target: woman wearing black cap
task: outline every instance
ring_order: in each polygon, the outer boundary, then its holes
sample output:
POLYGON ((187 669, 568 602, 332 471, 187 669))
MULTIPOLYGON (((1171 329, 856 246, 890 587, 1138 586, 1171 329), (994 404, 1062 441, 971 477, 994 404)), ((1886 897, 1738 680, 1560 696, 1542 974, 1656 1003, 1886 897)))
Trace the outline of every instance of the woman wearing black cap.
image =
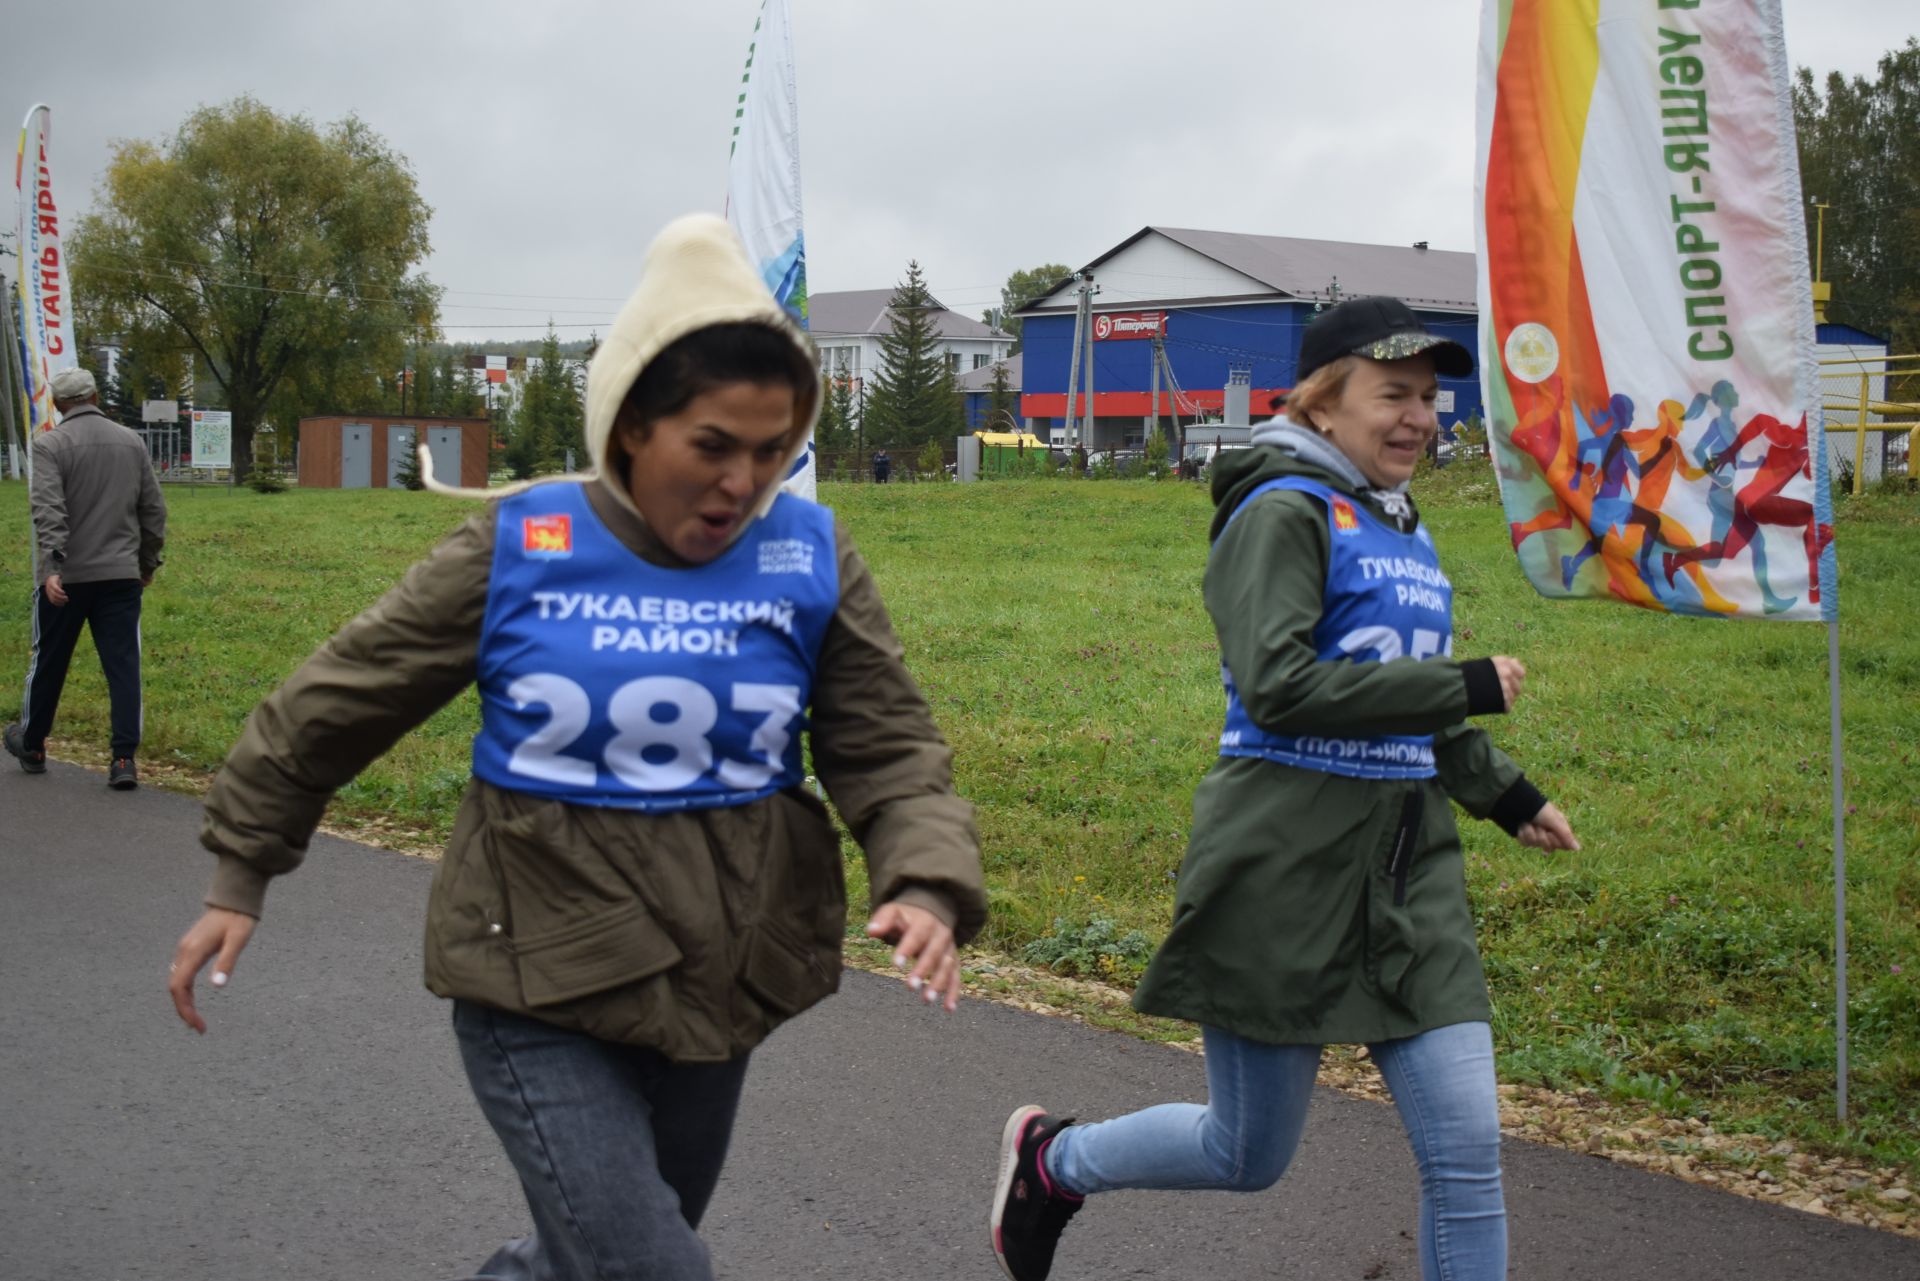
POLYGON ((1077 1125, 1028 1105, 1007 1121, 991 1221, 995 1252, 1014 1281, 1042 1281, 1062 1230, 1088 1194, 1125 1188, 1260 1190, 1278 1180, 1295 1150, 1324 1044, 1366 1043, 1394 1095, 1421 1171, 1420 1252, 1428 1280, 1475 1281, 1506 1276, 1506 1233, 1489 1007, 1450 800, 1540 850, 1579 848, 1567 820, 1467 718, 1510 711, 1526 674, 1514 658, 1452 659, 1451 588, 1405 488, 1436 429, 1437 374, 1471 374, 1467 350, 1432 334, 1397 299, 1365 298, 1338 305, 1307 329, 1286 420, 1261 424, 1248 451, 1221 460, 1211 486, 1217 504, 1204 596, 1219 636, 1228 706, 1218 761, 1196 791, 1191 843, 1181 870, 1173 926, 1134 997, 1137 1009, 1203 1025, 1210 1103, 1164 1105, 1098 1124, 1077 1125))

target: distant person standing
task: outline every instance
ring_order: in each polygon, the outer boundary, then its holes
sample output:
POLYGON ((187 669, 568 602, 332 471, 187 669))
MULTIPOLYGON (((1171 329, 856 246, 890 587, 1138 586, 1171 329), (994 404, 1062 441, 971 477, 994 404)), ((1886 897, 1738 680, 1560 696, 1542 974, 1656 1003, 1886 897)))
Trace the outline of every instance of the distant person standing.
POLYGON ((873 475, 875 483, 889 483, 891 471, 891 460, 887 451, 883 449, 876 451, 872 458, 873 475))
POLYGON ((3 744, 29 774, 46 772, 46 747, 72 655, 83 626, 90 629, 108 687, 111 707, 111 787, 123 790, 137 786, 135 759, 142 729, 140 617, 143 591, 159 567, 166 526, 166 510, 145 445, 136 434, 101 412, 94 375, 75 367, 56 374, 51 388, 59 425, 33 439, 30 501, 37 548, 37 580, 23 719, 4 728, 3 744))

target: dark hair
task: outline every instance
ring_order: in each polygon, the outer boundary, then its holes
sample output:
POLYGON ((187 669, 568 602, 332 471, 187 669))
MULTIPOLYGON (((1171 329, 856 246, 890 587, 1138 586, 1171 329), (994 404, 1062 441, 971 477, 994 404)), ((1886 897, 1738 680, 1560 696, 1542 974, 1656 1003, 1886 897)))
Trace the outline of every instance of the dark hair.
POLYGON ((684 410, 695 398, 724 385, 743 382, 760 385, 785 385, 810 402, 817 379, 810 356, 789 334, 770 324, 749 321, 724 323, 700 328, 672 342, 651 360, 627 392, 618 416, 638 425, 643 433, 649 433, 654 422, 684 410))

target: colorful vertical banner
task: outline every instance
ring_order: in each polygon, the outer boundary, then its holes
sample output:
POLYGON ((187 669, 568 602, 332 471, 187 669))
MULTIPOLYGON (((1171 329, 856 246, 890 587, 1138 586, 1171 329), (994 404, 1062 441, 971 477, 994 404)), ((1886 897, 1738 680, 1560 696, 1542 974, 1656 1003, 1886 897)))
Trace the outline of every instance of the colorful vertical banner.
POLYGON ((37 103, 25 117, 16 157, 19 268, 17 285, 20 301, 20 343, 27 404, 27 434, 51 429, 55 424, 50 382, 55 374, 78 363, 71 318, 71 300, 60 228, 60 217, 52 187, 49 156, 51 108, 37 103))
POLYGON ((1618 599, 1645 608, 1697 615, 1832 620, 1836 605, 1831 506, 1820 425, 1809 268, 1779 0, 1485 0, 1479 99, 1478 265, 1483 389, 1501 490, 1515 548, 1530 583, 1546 597, 1618 599))
MULTIPOLYGON (((800 170, 797 91, 788 0, 763 0, 738 94, 730 155, 726 214, 773 295, 804 329, 807 325, 807 295, 800 170)), ((809 499, 815 496, 814 445, 810 439, 784 487, 809 499)))

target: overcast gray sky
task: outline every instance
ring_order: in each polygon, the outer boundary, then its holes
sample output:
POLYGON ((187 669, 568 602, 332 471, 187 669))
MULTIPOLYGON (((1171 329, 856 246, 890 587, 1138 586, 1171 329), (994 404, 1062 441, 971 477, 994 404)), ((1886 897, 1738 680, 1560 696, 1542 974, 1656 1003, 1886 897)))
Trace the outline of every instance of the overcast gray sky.
MULTIPOLYGON (((1147 224, 1471 250, 1477 0, 960 0, 793 0, 810 289, 889 288, 916 257, 942 301, 970 315, 993 303, 1008 272, 1052 260, 1078 266, 1147 224)), ((0 115, 9 130, 36 99, 52 105, 56 194, 69 218, 89 205, 116 138, 165 138, 194 106, 251 94, 276 110, 328 122, 355 112, 411 161, 432 214, 430 276, 447 290, 442 320, 455 341, 536 336, 550 316, 568 339, 604 324, 635 280, 650 235, 677 213, 722 206, 733 104, 759 0, 463 1, 7 0, 0 115)), ((1920 28, 1913 0, 1785 0, 1789 55, 1795 65, 1862 75, 1920 28)))

